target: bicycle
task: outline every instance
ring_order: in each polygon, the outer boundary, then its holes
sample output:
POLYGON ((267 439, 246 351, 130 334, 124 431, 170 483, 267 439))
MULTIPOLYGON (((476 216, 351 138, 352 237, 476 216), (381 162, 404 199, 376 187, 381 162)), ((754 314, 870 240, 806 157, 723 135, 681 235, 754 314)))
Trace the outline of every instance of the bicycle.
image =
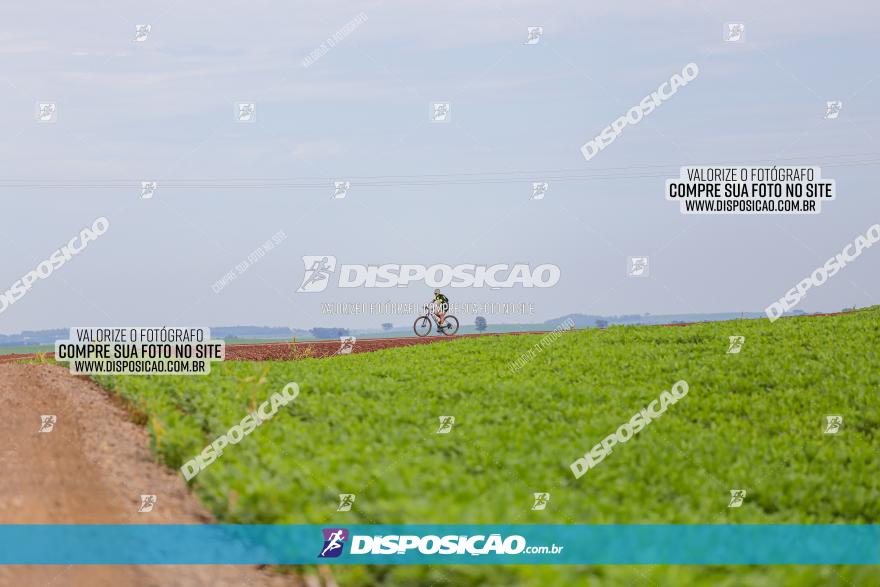
POLYGON ((431 333, 432 326, 432 322, 438 331, 448 336, 455 335, 459 328, 459 321, 455 316, 449 315, 445 315, 445 324, 441 326, 436 316, 432 311, 431 305, 425 306, 426 311, 425 315, 418 317, 415 321, 413 327, 415 334, 420 337, 426 336, 431 333))

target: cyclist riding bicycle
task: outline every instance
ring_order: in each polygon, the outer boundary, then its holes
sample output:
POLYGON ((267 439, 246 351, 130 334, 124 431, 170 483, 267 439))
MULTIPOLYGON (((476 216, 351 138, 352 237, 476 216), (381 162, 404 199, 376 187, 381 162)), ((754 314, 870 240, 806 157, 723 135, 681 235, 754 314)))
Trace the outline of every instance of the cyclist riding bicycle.
POLYGON ((434 312, 438 319, 440 328, 444 328, 445 326, 444 320, 449 308, 449 301, 447 297, 441 293, 440 289, 434 289, 434 297, 432 303, 434 312))

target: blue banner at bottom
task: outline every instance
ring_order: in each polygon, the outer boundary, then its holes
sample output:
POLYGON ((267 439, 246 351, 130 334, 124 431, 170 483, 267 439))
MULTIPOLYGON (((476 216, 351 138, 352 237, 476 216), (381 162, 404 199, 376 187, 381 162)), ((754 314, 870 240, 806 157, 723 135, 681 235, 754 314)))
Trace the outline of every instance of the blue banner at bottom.
POLYGON ((361 525, 335 526, 313 525, 0 525, 0 564, 349 564, 487 564, 498 565, 569 564, 592 565, 603 564, 744 565, 748 564, 849 565, 880 564, 880 525, 361 525))

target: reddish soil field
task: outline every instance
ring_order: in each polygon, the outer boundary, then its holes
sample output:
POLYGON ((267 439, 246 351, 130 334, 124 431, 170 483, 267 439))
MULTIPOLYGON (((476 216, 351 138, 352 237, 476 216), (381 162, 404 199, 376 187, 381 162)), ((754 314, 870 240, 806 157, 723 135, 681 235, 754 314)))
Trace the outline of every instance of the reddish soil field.
MULTIPOLYGON (((288 360, 302 358, 320 358, 342 354, 349 354, 341 352, 341 342, 337 340, 317 341, 301 342, 294 345, 287 343, 237 344, 226 346, 226 360, 288 360)), ((489 334, 475 334, 444 336, 389 338, 357 339, 350 353, 370 352, 383 349, 439 342, 472 337, 546 333, 542 332, 524 332, 489 334)))
MULTIPOLYGON (((226 360, 248 360, 252 361, 271 360, 293 360, 303 358, 321 358, 340 354, 341 342, 337 340, 328 340, 324 341, 311 341, 292 344, 288 342, 249 344, 226 344, 226 360)), ((495 336, 529 334, 542 334, 550 331, 538 331, 536 332, 520 332, 489 334, 469 334, 465 335, 391 338, 357 339, 350 353, 369 352, 383 349, 444 341, 481 336, 495 336)), ((37 356, 33 354, 0 355, 0 363, 13 362, 24 359, 31 359, 37 356)), ((54 353, 46 353, 44 358, 53 359, 54 353)))

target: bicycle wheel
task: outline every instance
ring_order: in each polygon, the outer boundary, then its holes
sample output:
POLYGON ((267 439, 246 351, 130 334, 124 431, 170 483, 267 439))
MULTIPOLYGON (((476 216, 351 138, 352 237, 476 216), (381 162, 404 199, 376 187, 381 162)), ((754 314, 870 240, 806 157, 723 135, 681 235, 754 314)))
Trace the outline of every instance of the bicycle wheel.
POLYGON ((445 318, 445 327, 442 329, 443 333, 449 336, 456 334, 459 328, 459 321, 455 316, 447 315, 445 318))
POLYGON ((417 336, 422 337, 426 336, 430 333, 431 329, 431 320, 426 316, 419 316, 415 321, 413 327, 414 331, 417 336))

